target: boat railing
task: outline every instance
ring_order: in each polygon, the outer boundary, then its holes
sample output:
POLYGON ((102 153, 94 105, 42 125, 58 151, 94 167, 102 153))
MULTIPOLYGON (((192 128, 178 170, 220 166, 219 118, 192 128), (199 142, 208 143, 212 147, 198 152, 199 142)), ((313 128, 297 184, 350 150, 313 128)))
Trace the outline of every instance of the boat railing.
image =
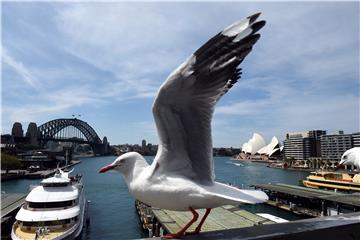
POLYGON ((82 175, 78 174, 74 175, 76 176, 70 176, 69 179, 70 177, 70 182, 73 184, 80 183, 82 179, 82 175))
POLYGON ((349 179, 345 179, 333 177, 325 177, 326 180, 333 180, 343 182, 347 182, 351 183, 353 181, 349 179))
POLYGON ((29 185, 29 191, 31 191, 35 188, 41 185, 37 184, 32 184, 34 185, 29 185))

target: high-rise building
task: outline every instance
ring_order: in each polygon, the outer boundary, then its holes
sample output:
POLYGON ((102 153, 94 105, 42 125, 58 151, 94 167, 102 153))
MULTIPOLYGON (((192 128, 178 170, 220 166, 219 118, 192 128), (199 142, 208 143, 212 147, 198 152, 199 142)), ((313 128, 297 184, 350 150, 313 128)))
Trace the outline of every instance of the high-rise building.
POLYGON ((360 147, 360 132, 356 132, 358 133, 353 133, 352 136, 352 147, 360 147))
POLYGON ((311 130, 313 131, 309 131, 309 136, 313 138, 314 138, 314 142, 315 146, 314 151, 314 156, 311 157, 320 157, 321 155, 321 136, 326 135, 326 131, 324 130, 311 130))
POLYGON ((313 131, 295 132, 286 134, 286 138, 284 142, 284 148, 285 158, 291 159, 292 158, 296 160, 303 160, 307 159, 311 157, 319 157, 321 152, 320 149, 320 139, 322 135, 326 134, 326 131, 322 130, 311 130, 313 131))
POLYGON ((143 150, 146 149, 146 140, 142 140, 142 148, 143 150))
MULTIPOLYGON (((325 135, 321 136, 321 155, 322 159, 327 160, 333 160, 340 161, 342 154, 347 150, 353 147, 352 141, 352 134, 344 134, 344 132, 340 130, 337 134, 327 135, 325 135)), ((355 140, 357 141, 356 134, 355 136, 355 140)))

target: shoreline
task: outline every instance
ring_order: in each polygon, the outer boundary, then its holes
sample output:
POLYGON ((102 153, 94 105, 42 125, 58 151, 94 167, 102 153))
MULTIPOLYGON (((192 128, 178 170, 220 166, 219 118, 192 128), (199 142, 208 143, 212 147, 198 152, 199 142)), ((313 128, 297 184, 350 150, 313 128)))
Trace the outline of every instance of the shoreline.
MULTIPOLYGON (((272 163, 281 163, 274 160, 274 162, 270 161, 261 160, 255 159, 240 159, 233 157, 231 157, 232 160, 248 162, 252 162, 259 163, 268 164, 267 168, 268 167, 271 168, 287 170, 296 171, 310 172, 317 171, 333 171, 336 169, 330 169, 312 168, 298 168, 290 167, 282 168, 284 167, 271 166, 272 163)), ((345 170, 347 172, 349 172, 349 170, 345 170)), ((344 169, 342 170, 344 171, 344 169)))
MULTIPOLYGON (((41 179, 49 176, 54 174, 57 169, 58 168, 53 169, 50 169, 38 171, 30 173, 29 174, 28 170, 12 170, 17 172, 18 173, 9 172, 8 174, 4 173, 1 173, 1 181, 8 181, 20 179, 41 179)), ((59 168, 61 169, 68 168, 78 164, 82 162, 79 160, 73 160, 72 163, 62 167, 59 168)))

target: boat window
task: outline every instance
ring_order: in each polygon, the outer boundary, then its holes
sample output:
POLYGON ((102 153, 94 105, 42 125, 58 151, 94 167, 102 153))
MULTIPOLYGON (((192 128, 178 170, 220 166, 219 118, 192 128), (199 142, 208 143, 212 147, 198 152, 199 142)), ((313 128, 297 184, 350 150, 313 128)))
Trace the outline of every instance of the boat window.
POLYGON ((330 179, 341 180, 342 179, 342 175, 340 174, 326 174, 325 177, 325 179, 330 179))
POLYGON ((59 187, 68 186, 69 184, 69 182, 66 182, 62 183, 41 183, 42 186, 47 187, 59 187))
POLYGON ((75 202, 74 200, 68 200, 70 201, 54 202, 28 202, 28 206, 31 208, 61 208, 66 207, 73 206, 75 202))
POLYGON ((32 222, 25 222, 24 220, 23 225, 25 227, 33 227, 50 226, 61 225, 68 224, 73 220, 77 221, 77 217, 75 217, 73 218, 61 220, 50 221, 32 222))

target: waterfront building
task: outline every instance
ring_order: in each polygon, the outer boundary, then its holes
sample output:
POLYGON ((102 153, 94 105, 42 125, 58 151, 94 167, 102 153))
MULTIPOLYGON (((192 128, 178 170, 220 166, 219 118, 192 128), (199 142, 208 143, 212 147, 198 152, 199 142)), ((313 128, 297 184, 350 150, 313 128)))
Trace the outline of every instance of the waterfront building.
POLYGON ((247 140, 249 141, 245 143, 242 145, 242 152, 246 153, 244 154, 249 154, 254 155, 257 151, 266 146, 265 140, 264 139, 260 134, 256 133, 254 133, 251 139, 247 140))
POLYGON ((143 139, 142 142, 142 149, 145 150, 146 148, 146 140, 143 139))
MULTIPOLYGON (((17 154, 18 159, 26 169, 31 170, 42 170, 55 168, 59 163, 60 166, 65 165, 66 156, 61 156, 65 153, 57 153, 46 150, 34 150, 23 153, 17 154)), ((68 153, 68 159, 71 159, 71 153, 72 152, 68 153)))
POLYGON ((282 157, 283 147, 282 145, 281 147, 279 141, 274 135, 270 143, 267 145, 258 150, 256 154, 259 155, 261 155, 261 159, 265 160, 274 159, 278 159, 282 157))
POLYGON ((311 131, 297 132, 287 133, 284 142, 284 146, 285 158, 289 159, 300 160, 304 160, 308 159, 312 157, 319 157, 321 153, 320 148, 320 140, 321 136, 326 134, 326 131, 322 130, 313 130, 311 131))
POLYGON ((313 138, 315 141, 315 150, 314 148, 315 153, 314 157, 320 157, 321 155, 321 136, 326 135, 326 131, 324 130, 311 130, 313 131, 309 131, 309 136, 313 138))
MULTIPOLYGON (((321 136, 321 156, 323 160, 331 160, 340 161, 342 154, 347 150, 353 147, 352 141, 353 135, 351 134, 344 134, 344 132, 340 130, 337 134, 327 135, 325 135, 321 136)), ((357 142, 357 135, 355 135, 355 139, 357 142)))
POLYGON ((352 136, 352 147, 360 147, 360 132, 356 132, 358 133, 353 133, 352 136))
POLYGON ((245 143, 242 145, 241 152, 238 154, 236 158, 240 159, 244 159, 261 160, 261 161, 273 159, 278 159, 282 158, 283 146, 281 146, 278 140, 274 135, 269 144, 266 144, 265 140, 264 139, 260 134, 256 133, 254 133, 251 139, 250 139, 245 143))
POLYGON ((278 139, 274 136, 273 137, 270 143, 267 145, 263 147, 257 151, 257 154, 264 155, 272 155, 272 153, 278 150, 280 150, 280 147, 278 139))

